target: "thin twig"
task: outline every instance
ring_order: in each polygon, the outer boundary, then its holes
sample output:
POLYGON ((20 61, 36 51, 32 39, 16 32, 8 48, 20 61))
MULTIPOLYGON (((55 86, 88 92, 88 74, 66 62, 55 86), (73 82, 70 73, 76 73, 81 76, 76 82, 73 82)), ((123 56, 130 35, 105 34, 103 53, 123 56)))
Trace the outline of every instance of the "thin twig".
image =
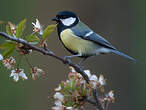
POLYGON ((32 65, 29 61, 29 60, 25 54, 25 58, 28 65, 32 68, 34 67, 32 65))
POLYGON ((105 110, 109 110, 108 109, 109 102, 107 101, 105 106, 105 110))
MULTIPOLYGON (((74 67, 74 68, 77 72, 81 74, 88 84, 90 82, 89 78, 80 65, 76 64, 69 60, 65 59, 62 57, 56 55, 51 51, 47 49, 37 47, 37 46, 32 45, 28 42, 24 40, 19 38, 20 39, 11 36, 3 32, 0 32, 0 36, 6 37, 5 38, 10 40, 13 41, 20 43, 21 43, 26 46, 33 50, 34 50, 41 53, 45 55, 51 56, 57 59, 63 63, 68 64, 70 66, 74 67)), ((100 110, 104 110, 101 103, 100 102, 98 98, 96 89, 93 90, 93 95, 96 103, 96 107, 100 110)))
POLYGON ((99 110, 104 110, 104 109, 98 97, 97 88, 94 88, 93 91, 93 96, 96 102, 96 104, 99 110))
POLYGON ((84 99, 84 100, 89 103, 95 106, 96 106, 96 102, 87 98, 84 99))
POLYGON ((22 60, 21 56, 19 54, 18 58, 19 56, 18 61, 19 59, 18 63, 17 68, 19 68, 22 60))

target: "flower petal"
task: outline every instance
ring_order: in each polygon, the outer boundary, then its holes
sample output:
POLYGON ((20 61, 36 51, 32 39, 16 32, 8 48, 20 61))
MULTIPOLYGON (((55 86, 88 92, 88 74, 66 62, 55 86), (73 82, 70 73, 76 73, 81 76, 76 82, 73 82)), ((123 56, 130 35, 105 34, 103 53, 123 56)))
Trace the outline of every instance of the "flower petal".
POLYGON ((84 70, 84 71, 89 78, 91 77, 91 74, 89 70, 84 70))
POLYGON ((56 100, 58 101, 55 101, 55 105, 58 106, 62 106, 62 102, 60 100, 56 100))
POLYGON ((99 77, 99 82, 101 86, 105 85, 106 84, 105 81, 104 76, 101 74, 99 77))
POLYGON ((29 79, 28 78, 24 72, 22 70, 19 74, 19 75, 21 78, 27 80, 25 79, 29 79))
POLYGON ((66 107, 67 110, 73 110, 73 107, 66 107))
POLYGON ((57 100, 63 101, 64 100, 64 96, 59 92, 56 92, 54 95, 54 99, 59 99, 57 100))
POLYGON ((96 75, 93 75, 90 77, 90 81, 97 81, 98 79, 96 75))
POLYGON ((58 86, 60 87, 55 88, 55 91, 60 91, 62 89, 60 85, 58 86))
POLYGON ((12 77, 16 74, 15 71, 16 70, 11 70, 10 78, 11 77, 12 77))
POLYGON ((53 109, 51 110, 64 110, 64 107, 62 106, 56 106, 51 108, 53 109))
POLYGON ((0 56, 0 60, 3 60, 3 57, 1 53, 0 56))
POLYGON ((19 79, 19 75, 17 74, 16 73, 13 77, 14 81, 16 81, 16 83, 19 79))

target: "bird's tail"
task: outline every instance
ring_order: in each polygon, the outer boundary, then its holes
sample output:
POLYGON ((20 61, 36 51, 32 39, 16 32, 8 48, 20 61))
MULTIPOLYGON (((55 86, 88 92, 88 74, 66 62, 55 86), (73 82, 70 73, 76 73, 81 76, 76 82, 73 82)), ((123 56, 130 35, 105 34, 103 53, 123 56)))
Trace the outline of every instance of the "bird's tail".
POLYGON ((136 60, 133 58, 117 50, 113 50, 113 49, 110 51, 116 54, 124 57, 129 59, 133 62, 136 63, 136 60))

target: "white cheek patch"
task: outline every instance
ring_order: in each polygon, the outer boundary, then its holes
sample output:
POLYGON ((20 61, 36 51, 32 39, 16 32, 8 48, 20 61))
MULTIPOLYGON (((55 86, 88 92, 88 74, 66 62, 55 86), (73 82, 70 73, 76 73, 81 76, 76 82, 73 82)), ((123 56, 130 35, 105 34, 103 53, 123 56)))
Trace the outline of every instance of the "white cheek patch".
POLYGON ((61 19, 61 21, 65 26, 69 26, 73 24, 76 20, 76 18, 70 17, 69 18, 63 19, 61 19))

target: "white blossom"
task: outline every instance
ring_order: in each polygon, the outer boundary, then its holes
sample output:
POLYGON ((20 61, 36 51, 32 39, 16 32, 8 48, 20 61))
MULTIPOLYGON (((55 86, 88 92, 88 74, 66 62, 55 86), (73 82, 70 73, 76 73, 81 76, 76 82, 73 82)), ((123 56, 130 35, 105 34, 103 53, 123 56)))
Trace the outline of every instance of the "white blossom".
POLYGON ((112 90, 108 93, 108 97, 112 99, 114 99, 114 94, 112 90))
POLYGON ((8 23, 13 34, 13 37, 17 38, 16 37, 16 30, 17 26, 9 21, 8 23))
POLYGON ((60 91, 62 89, 60 85, 56 88, 55 87, 55 91, 60 91))
POLYGON ((74 73, 77 71, 71 66, 69 68, 73 74, 74 73))
POLYGON ((19 79, 19 74, 14 72, 16 71, 15 70, 11 70, 11 71, 10 77, 14 77, 13 78, 16 83, 19 79))
POLYGON ((27 50, 30 52, 28 53, 32 53, 32 49, 27 50))
POLYGON ((112 104, 115 100, 114 93, 112 89, 106 96, 104 99, 105 100, 109 101, 107 102, 112 102, 112 104))
POLYGON ((101 74, 99 77, 98 82, 100 86, 104 86, 106 83, 103 75, 101 74))
POLYGON ((24 72, 25 71, 21 71, 19 74, 19 75, 23 80, 28 79, 28 78, 24 72))
POLYGON ((32 22, 33 27, 34 25, 34 30, 32 31, 36 32, 39 32, 40 35, 44 34, 43 33, 43 29, 38 19, 36 19, 36 23, 34 23, 32 22))
POLYGON ((57 100, 63 101, 64 100, 64 96, 59 92, 56 92, 54 95, 54 99, 59 99, 57 100))
POLYGON ((42 69, 38 68, 36 73, 39 77, 40 74, 44 74, 44 71, 42 69))
POLYGON ((73 107, 66 107, 67 110, 73 110, 73 107))
POLYGON ((10 77, 14 77, 13 78, 16 83, 19 79, 19 77, 23 79, 24 80, 28 79, 26 75, 27 74, 25 74, 23 69, 14 69, 16 70, 11 70, 11 72, 10 77))
POLYGON ((89 70, 84 70, 84 71, 88 77, 92 86, 94 87, 92 88, 95 88, 97 84, 98 79, 96 75, 92 75, 89 70))
POLYGON ((56 107, 52 107, 52 110, 64 110, 64 106, 54 106, 56 107))
POLYGON ((37 67, 33 67, 32 69, 31 67, 32 73, 32 78, 34 81, 37 77, 41 77, 40 76, 45 74, 45 72, 41 69, 37 67))
POLYGON ((3 57, 1 53, 0 56, 0 60, 3 60, 3 57))
POLYGON ((97 82, 98 79, 96 75, 91 75, 89 78, 89 79, 91 82, 90 83, 92 84, 93 88, 96 88, 97 82))
POLYGON ((68 107, 61 105, 63 106, 56 106, 51 108, 54 110, 77 110, 79 109, 75 109, 72 107, 68 107))
POLYGON ((8 67, 6 68, 11 69, 14 65, 16 62, 16 60, 12 57, 9 58, 5 59, 1 62, 5 65, 3 66, 8 67))
POLYGON ((62 102, 60 100, 56 100, 55 103, 56 106, 62 106, 62 102))
POLYGON ((91 80, 89 81, 93 81, 97 82, 98 79, 96 75, 92 75, 89 79, 91 80))

